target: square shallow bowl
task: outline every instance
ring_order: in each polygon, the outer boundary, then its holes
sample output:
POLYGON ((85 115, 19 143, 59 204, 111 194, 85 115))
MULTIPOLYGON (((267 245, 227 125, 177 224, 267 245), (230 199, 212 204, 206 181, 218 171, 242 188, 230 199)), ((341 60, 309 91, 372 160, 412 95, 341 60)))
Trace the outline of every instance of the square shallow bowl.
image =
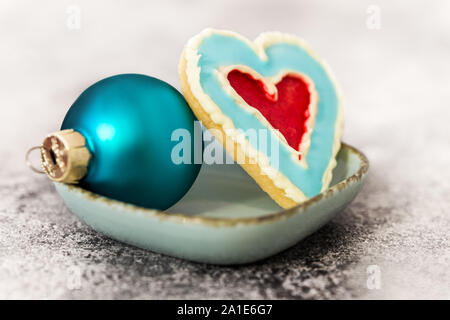
POLYGON ((337 165, 333 173, 333 180, 330 188, 318 195, 292 208, 285 210, 281 208, 236 164, 204 165, 197 180, 191 189, 181 201, 166 211, 147 209, 106 198, 85 190, 77 186, 55 183, 56 189, 70 210, 83 221, 94 229, 114 239, 139 247, 165 254, 194 261, 216 264, 244 264, 266 258, 292 246, 324 225, 353 200, 361 188, 369 167, 367 158, 360 152, 347 144, 343 144, 337 156, 337 165))

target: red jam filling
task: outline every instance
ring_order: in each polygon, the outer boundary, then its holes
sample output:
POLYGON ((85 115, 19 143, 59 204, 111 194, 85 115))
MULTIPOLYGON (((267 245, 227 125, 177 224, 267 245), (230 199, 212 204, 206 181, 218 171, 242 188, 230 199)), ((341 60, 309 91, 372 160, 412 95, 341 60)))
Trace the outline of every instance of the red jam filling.
POLYGON ((275 84, 277 91, 277 95, 269 93, 265 84, 262 80, 256 79, 251 75, 234 68, 233 70, 228 73, 227 78, 230 84, 237 93, 245 100, 248 105, 257 109, 274 128, 279 130, 291 147, 298 151, 304 135, 307 131, 306 123, 310 115, 309 107, 311 98, 307 83, 301 78, 287 73, 279 82, 275 84))

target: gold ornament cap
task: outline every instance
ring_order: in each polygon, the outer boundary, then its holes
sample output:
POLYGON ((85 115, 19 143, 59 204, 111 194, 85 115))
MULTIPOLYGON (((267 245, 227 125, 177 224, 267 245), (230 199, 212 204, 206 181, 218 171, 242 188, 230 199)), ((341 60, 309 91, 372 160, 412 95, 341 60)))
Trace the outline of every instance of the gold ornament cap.
POLYGON ((49 134, 46 136, 40 149, 41 153, 41 162, 43 169, 50 179, 54 181, 66 183, 75 184, 87 174, 87 168, 91 155, 85 144, 86 142, 84 136, 78 132, 72 129, 68 129, 49 134))

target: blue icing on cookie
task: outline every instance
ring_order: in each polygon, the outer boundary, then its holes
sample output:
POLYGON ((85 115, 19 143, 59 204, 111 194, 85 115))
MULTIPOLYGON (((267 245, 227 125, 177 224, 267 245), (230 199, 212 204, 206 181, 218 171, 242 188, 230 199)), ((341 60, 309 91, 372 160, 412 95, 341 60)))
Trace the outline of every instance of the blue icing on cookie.
MULTIPOLYGON (((339 103, 336 90, 324 67, 318 62, 304 49, 295 45, 286 43, 276 43, 267 47, 265 51, 268 57, 267 61, 262 61, 246 43, 236 38, 217 34, 212 34, 204 39, 198 48, 200 56, 198 64, 201 69, 200 76, 200 83, 204 91, 221 109, 224 114, 232 120, 235 127, 245 131, 249 129, 265 129, 264 125, 253 115, 245 111, 223 90, 214 72, 220 67, 225 67, 231 65, 245 65, 253 69, 263 76, 271 77, 275 75, 285 68, 303 73, 310 77, 314 83, 319 96, 318 108, 315 123, 311 137, 311 143, 306 158, 308 168, 303 167, 291 157, 289 148, 284 145, 280 144, 278 170, 309 198, 321 192, 323 176, 333 155, 333 148, 335 132, 335 124, 337 119, 339 103)), ((260 151, 259 146, 250 140, 252 147, 260 151)), ((271 139, 278 139, 272 132, 271 139)), ((270 149, 267 153, 270 160, 270 149)))

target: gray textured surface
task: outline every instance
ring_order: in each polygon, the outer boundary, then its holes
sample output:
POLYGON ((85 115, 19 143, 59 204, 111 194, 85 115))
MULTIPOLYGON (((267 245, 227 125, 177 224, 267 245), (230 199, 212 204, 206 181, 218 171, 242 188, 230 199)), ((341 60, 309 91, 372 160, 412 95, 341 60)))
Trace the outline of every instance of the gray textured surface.
POLYGON ((450 264, 449 241, 450 219, 450 147, 450 59, 450 3, 446 1, 411 1, 394 4, 390 1, 347 1, 343 3, 319 1, 228 1, 221 2, 201 1, 179 1, 168 4, 125 1, 114 4, 104 1, 45 2, 3 1, 0 6, 0 124, 0 298, 371 298, 450 298, 450 264), (366 185, 353 204, 321 230, 289 250, 258 264, 236 267, 221 267, 191 263, 123 245, 94 232, 75 218, 65 207, 45 177, 35 175, 25 168, 23 158, 25 149, 40 142, 44 135, 58 128, 68 107, 82 90, 95 81, 109 75, 125 72, 138 72, 157 76, 177 86, 177 60, 185 40, 207 26, 234 29, 252 38, 263 30, 280 30, 302 35, 329 62, 341 84, 347 102, 344 140, 362 149, 371 161, 371 171, 366 185), (366 27, 367 9, 371 3, 381 8, 381 30, 372 30, 366 27), (81 10, 81 27, 78 31, 67 28, 67 6, 76 3, 81 10), (381 289, 367 288, 367 267, 377 264, 381 277, 381 289))

